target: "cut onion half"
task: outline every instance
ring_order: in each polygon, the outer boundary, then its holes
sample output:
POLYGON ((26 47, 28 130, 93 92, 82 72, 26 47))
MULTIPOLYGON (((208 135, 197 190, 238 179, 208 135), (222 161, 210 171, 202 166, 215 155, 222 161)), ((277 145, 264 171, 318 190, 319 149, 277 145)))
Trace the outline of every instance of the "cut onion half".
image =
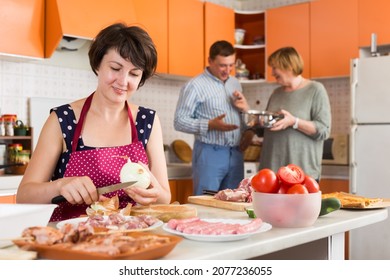
POLYGON ((136 181, 138 182, 128 187, 138 187, 146 189, 150 186, 151 180, 149 172, 141 165, 137 163, 131 162, 130 161, 123 165, 121 169, 120 174, 120 181, 123 182, 136 181))

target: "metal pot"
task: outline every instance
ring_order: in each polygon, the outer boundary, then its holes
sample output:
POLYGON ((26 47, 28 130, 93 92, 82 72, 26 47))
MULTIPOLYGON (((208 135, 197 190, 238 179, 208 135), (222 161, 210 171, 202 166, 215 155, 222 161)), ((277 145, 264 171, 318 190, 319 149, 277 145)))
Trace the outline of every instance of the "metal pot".
POLYGON ((284 118, 284 116, 285 115, 267 111, 249 110, 248 112, 244 113, 242 113, 242 116, 243 120, 248 127, 255 127, 268 128, 272 127, 274 123, 275 123, 279 120, 284 118))

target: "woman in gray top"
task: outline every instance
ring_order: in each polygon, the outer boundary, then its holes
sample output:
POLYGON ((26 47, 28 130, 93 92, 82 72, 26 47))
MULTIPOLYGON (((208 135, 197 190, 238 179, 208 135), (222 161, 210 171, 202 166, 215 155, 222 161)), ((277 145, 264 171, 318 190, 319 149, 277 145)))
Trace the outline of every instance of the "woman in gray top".
POLYGON ((291 163, 300 166, 306 174, 318 180, 320 179, 323 148, 323 142, 330 136, 331 120, 331 112, 329 99, 325 88, 321 83, 307 79, 302 76, 303 68, 303 60, 297 51, 291 47, 286 47, 277 50, 268 57, 268 64, 272 69, 272 74, 281 86, 275 89, 268 102, 266 110, 273 112, 279 112, 283 114, 284 118, 275 123, 271 129, 264 129, 263 140, 263 144, 260 161, 260 169, 269 168, 276 172, 280 167, 291 163))

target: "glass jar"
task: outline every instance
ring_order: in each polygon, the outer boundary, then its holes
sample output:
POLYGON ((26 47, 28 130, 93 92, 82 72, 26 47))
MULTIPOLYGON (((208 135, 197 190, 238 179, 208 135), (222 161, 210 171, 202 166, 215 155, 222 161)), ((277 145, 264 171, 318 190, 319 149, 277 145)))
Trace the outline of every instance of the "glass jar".
POLYGON ((8 144, 7 151, 7 163, 10 164, 17 163, 18 156, 21 150, 22 152, 23 148, 22 144, 18 143, 10 143, 12 144, 8 144))
POLYGON ((14 127, 17 119, 17 115, 9 114, 7 114, 2 116, 3 120, 4 118, 5 131, 5 135, 8 136, 14 136, 14 127))
POLYGON ((19 151, 16 157, 16 163, 21 163, 25 165, 28 164, 28 163, 30 159, 30 150, 23 150, 19 151))

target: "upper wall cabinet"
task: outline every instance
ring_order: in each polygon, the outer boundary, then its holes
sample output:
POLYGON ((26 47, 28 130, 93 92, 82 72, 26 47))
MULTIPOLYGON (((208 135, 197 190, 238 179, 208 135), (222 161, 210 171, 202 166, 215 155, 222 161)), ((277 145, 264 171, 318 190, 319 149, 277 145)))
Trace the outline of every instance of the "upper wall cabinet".
POLYGON ((149 34, 155 43, 158 55, 157 73, 161 73, 168 74, 168 0, 133 0, 133 2, 137 18, 136 24, 145 29, 149 34))
POLYGON ((390 1, 378 0, 358 0, 358 9, 359 15, 358 20, 359 42, 359 47, 365 47, 370 46, 371 40, 371 34, 376 32, 377 36, 377 45, 390 45, 390 31, 389 33, 390 19, 389 13, 390 9, 390 1))
POLYGON ((249 72, 249 79, 241 80, 242 83, 255 82, 264 81, 265 73, 265 11, 245 11, 235 10, 235 29, 242 29, 244 32, 243 42, 236 42, 235 46, 237 53, 237 59, 240 59, 243 64, 245 64, 246 68, 249 72))
POLYGON ((45 9, 44 0, 0 0, 0 53, 8 55, 36 58, 44 58, 44 37, 45 23, 44 19, 45 15, 45 9))
POLYGON ((212 43, 218 40, 226 40, 233 43, 234 37, 234 13, 232 9, 217 5, 207 2, 203 3, 197 0, 133 0, 134 5, 137 18, 136 24, 146 29, 149 33, 157 47, 158 55, 158 61, 157 72, 161 74, 169 74, 183 76, 194 76, 202 72, 204 68, 207 64, 208 50, 212 43), (155 8, 150 9, 151 5, 155 8))
MULTIPOLYGON (((358 56, 358 36, 357 21, 358 17, 357 4, 357 0, 318 0, 313 2, 288 6, 272 9, 267 12, 267 57, 274 51, 280 47, 289 46, 294 46, 302 56, 304 61, 304 69, 303 76, 310 78, 319 78, 340 77, 349 76, 350 72, 350 60, 358 56)), ((267 75, 267 80, 272 82, 271 70, 268 66, 267 75)))
POLYGON ((310 3, 310 58, 311 70, 310 75, 312 78, 325 77, 333 77, 348 76, 350 73, 350 62, 352 58, 356 58, 359 54, 358 45, 358 15, 357 0, 318 0, 310 3))
POLYGON ((205 42, 204 49, 205 53, 204 54, 205 61, 203 66, 207 66, 208 64, 209 49, 213 43, 220 40, 224 40, 234 44, 234 33, 235 25, 234 23, 235 15, 233 10, 225 7, 208 2, 204 2, 204 28, 205 32, 204 37, 205 42))
POLYGON ((115 0, 115 4, 105 0, 46 0, 46 10, 45 53, 45 57, 50 57, 57 47, 63 36, 86 39, 93 39, 101 29, 115 22, 123 22, 129 24, 136 22, 136 17, 133 2, 132 0, 115 0))
MULTIPOLYGON (((295 48, 301 55, 305 63, 303 75, 306 77, 310 77, 310 63, 309 16, 309 3, 303 3, 305 4, 300 4, 267 10, 266 19, 266 57, 267 57, 276 50, 282 47, 291 46, 295 48)), ((274 80, 271 74, 271 68, 267 66, 267 73, 266 77, 267 81, 274 81, 274 80)))
POLYGON ((168 37, 168 73, 174 75, 193 76, 202 72, 204 64, 204 53, 203 8, 203 3, 198 0, 169 0, 168 37))

